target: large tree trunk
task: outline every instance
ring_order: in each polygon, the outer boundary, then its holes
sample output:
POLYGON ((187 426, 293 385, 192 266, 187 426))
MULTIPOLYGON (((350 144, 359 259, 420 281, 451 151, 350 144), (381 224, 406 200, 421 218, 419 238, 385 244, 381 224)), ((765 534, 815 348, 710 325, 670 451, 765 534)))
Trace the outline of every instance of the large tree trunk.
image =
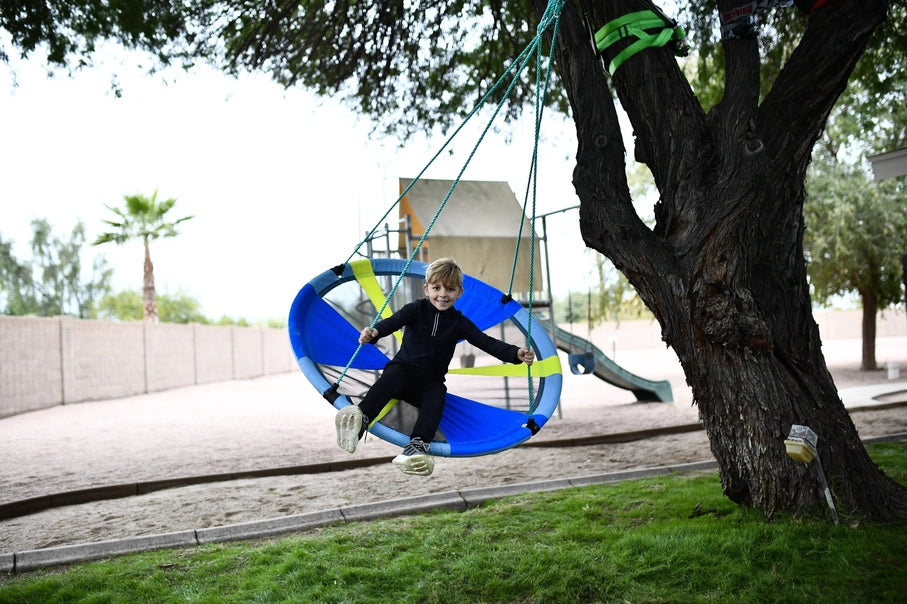
MULTIPOLYGON (((633 208, 625 173, 625 151, 611 91, 580 14, 567 8, 563 13, 556 59, 572 105, 579 143, 573 183, 581 202, 580 227, 587 245, 603 253, 624 273, 661 324, 663 340, 677 352, 719 466, 725 494, 735 502, 753 505, 770 517, 780 511, 803 513, 824 507, 824 494, 814 468, 787 457, 784 441, 793 424, 808 425, 819 437, 819 456, 840 509, 884 519, 907 511, 907 490, 885 476, 869 458, 840 399, 824 361, 818 327, 812 316, 802 245, 804 181, 812 147, 868 36, 885 14, 885 1, 842 1, 817 12, 800 46, 766 98, 759 104, 759 62, 757 41, 737 40, 726 42, 727 75, 725 99, 706 115, 668 49, 648 49, 630 58, 610 80, 634 127, 637 157, 649 165, 660 193, 654 230, 644 225, 633 208)), ((636 0, 602 0, 589 3, 593 29, 646 5, 636 0)))

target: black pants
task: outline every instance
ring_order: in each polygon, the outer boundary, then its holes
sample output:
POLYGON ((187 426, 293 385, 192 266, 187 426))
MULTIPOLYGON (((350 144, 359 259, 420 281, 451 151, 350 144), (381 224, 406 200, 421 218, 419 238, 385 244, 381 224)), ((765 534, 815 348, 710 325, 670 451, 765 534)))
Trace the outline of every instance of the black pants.
POLYGON ((443 381, 427 380, 417 371, 401 363, 392 361, 385 367, 382 374, 368 392, 359 405, 362 412, 371 422, 392 398, 403 400, 421 409, 411 434, 411 438, 417 437, 428 443, 432 441, 439 426, 445 404, 446 386, 443 381))

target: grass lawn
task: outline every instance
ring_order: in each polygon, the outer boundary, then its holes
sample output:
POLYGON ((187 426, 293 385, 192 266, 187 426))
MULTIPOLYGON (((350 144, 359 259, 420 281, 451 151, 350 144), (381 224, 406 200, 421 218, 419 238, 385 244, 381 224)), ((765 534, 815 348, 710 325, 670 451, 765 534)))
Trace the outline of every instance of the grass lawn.
MULTIPOLYGON (((717 473, 661 477, 510 497, 463 512, 440 511, 422 515, 334 526, 301 535, 270 540, 151 552, 73 566, 0 577, 0 603, 136 602, 508 602, 531 603, 600 602, 904 602, 907 594, 907 521, 882 525, 845 517, 834 527, 826 507, 807 518, 780 517, 770 522, 753 510, 740 508, 722 496, 717 473)), ((907 443, 879 443, 868 446, 873 459, 894 479, 907 484, 907 443)))

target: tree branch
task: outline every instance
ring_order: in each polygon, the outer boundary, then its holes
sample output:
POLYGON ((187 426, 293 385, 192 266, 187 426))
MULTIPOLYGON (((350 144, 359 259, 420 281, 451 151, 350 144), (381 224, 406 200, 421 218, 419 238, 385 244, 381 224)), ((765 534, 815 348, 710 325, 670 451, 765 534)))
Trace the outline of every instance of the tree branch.
MULTIPOLYGON (((762 151, 764 144, 753 134, 755 114, 758 107, 760 88, 760 67, 759 46, 757 37, 752 38, 728 39, 722 41, 725 58, 725 86, 723 99, 711 110, 709 117, 711 123, 715 125, 713 132, 718 139, 718 148, 722 150, 718 155, 719 173, 723 175, 733 173, 734 167, 741 161, 740 153, 752 156, 762 151)), ((739 0, 723 0, 718 3, 719 14, 734 7, 739 0)))
POLYGON ((760 137, 777 162, 801 167, 805 171, 815 141, 819 138, 832 109, 843 90, 872 33, 886 18, 889 0, 839 0, 824 6, 812 15, 804 36, 761 105, 758 119, 760 137))
MULTIPOLYGON (((634 209, 626 177, 625 150, 616 108, 600 58, 592 49, 587 27, 579 13, 565 9, 561 21, 561 34, 557 50, 557 61, 571 104, 578 137, 577 165, 574 171, 574 186, 581 202, 580 225, 585 243, 606 255, 629 279, 647 302, 651 302, 654 290, 667 286, 665 277, 675 263, 664 241, 645 225, 634 209)), ((637 57, 620 69, 636 70, 641 67, 629 66, 637 57)), ((641 95, 652 97, 652 90, 642 90, 641 95)), ((670 133, 659 133, 659 136, 670 137, 670 133)))
MULTIPOLYGON (((632 56, 612 76, 612 84, 624 110, 630 119, 636 142, 635 156, 637 160, 648 165, 662 198, 656 209, 656 232, 665 238, 680 236, 688 226, 695 223, 694 208, 680 201, 694 198, 681 192, 690 182, 690 176, 699 170, 703 153, 708 154, 710 146, 706 134, 705 115, 670 48, 647 48, 632 56)), ((609 1, 598 2, 593 12, 594 18, 606 23, 625 14, 649 8, 649 4, 636 0, 626 0, 621 2, 609 1)))

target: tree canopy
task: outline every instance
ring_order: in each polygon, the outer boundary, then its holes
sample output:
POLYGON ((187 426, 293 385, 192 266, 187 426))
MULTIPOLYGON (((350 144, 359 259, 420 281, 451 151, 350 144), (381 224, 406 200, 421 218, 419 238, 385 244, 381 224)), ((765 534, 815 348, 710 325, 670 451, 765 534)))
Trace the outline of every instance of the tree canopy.
MULTIPOLYGON (((447 128, 476 104, 534 36, 537 17, 529 0, 466 0, 359 3, 342 0, 331 3, 310 1, 265 3, 242 0, 211 0, 188 3, 172 0, 101 2, 97 0, 45 1, 0 4, 0 28, 10 34, 7 44, 0 38, 0 61, 15 53, 27 57, 39 48, 46 48, 50 65, 74 70, 90 64, 100 45, 107 40, 151 53, 158 66, 176 63, 188 68, 201 60, 233 75, 246 71, 264 71, 284 87, 302 86, 324 96, 340 98, 357 111, 372 118, 384 130, 402 138, 433 127, 447 128)), ((822 143, 835 149, 858 141, 878 153, 907 145, 907 0, 893 0, 890 16, 871 38, 838 105, 822 143)), ((687 31, 692 51, 682 65, 706 110, 718 103, 724 95, 725 55, 721 40, 716 0, 678 3, 675 18, 687 31)), ((796 46, 809 16, 792 8, 760 13, 761 94, 765 95, 796 46)), ((505 105, 504 119, 514 119, 532 103, 534 81, 523 73, 505 105)), ((552 108, 569 112, 563 86, 553 83, 548 99, 552 108)), ((582 10, 584 3, 568 4, 567 10, 582 10)), ((499 102, 500 92, 489 101, 499 102)))
POLYGON ((0 59, 7 60, 11 51, 16 51, 25 57, 41 47, 46 48, 49 62, 55 66, 75 68, 89 64, 101 43, 110 40, 121 43, 125 46, 149 51, 155 54, 161 62, 169 62, 177 55, 185 56, 184 50, 191 41, 204 11, 197 12, 185 3, 163 0, 126 0, 118 2, 106 2, 99 0, 39 0, 26 2, 0 2, 0 27, 9 34, 11 48, 0 45, 0 59))
MULTIPOLYGON (((891 3, 888 17, 868 40, 866 50, 855 66, 847 86, 838 100, 828 128, 823 134, 822 147, 833 155, 846 145, 872 149, 877 153, 907 145, 907 50, 907 1, 896 0, 891 3)), ((685 68, 693 81, 703 106, 708 109, 719 102, 724 95, 725 73, 725 53, 716 24, 716 1, 684 3, 678 18, 688 28, 693 49, 691 64, 685 68)), ((763 12, 759 16, 762 33, 758 40, 762 66, 760 73, 760 93, 762 97, 768 92, 802 36, 809 18, 806 12, 790 9, 763 12)))

